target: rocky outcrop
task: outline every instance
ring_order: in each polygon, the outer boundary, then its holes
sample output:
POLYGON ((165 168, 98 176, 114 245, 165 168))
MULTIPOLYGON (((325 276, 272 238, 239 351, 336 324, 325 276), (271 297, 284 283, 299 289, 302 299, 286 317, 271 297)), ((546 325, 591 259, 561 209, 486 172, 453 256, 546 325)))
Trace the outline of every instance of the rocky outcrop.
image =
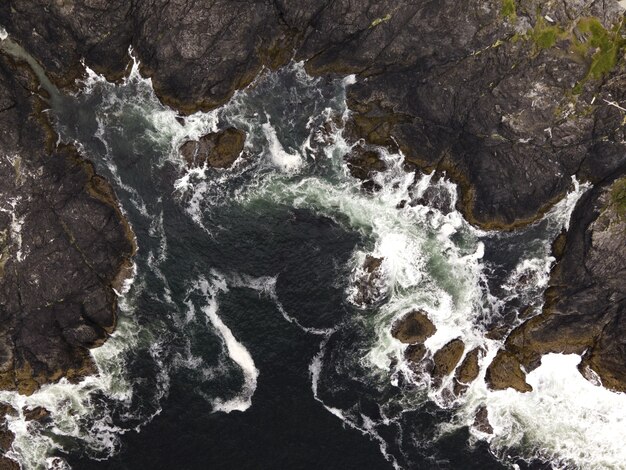
POLYGON ((506 348, 529 371, 540 365, 541 356, 549 352, 585 354, 580 367, 585 377, 594 378, 593 371, 606 387, 620 391, 626 391, 626 323, 626 285, 624 281, 626 274, 626 176, 612 182, 598 186, 584 195, 573 214, 570 229, 564 239, 560 261, 552 273, 543 313, 527 321, 513 331, 506 340, 506 348))
POLYGON ((500 350, 487 369, 485 379, 489 387, 494 390, 504 390, 508 388, 512 388, 520 392, 525 392, 532 391, 532 387, 526 382, 526 377, 524 372, 521 368, 519 360, 512 353, 502 350, 500 350))
MULTIPOLYGON (((161 99, 184 112, 210 108, 225 102, 236 90, 252 82, 263 66, 277 67, 294 57, 306 61, 310 74, 357 74, 356 84, 348 89, 348 104, 352 111, 345 136, 403 152, 410 167, 447 173, 461 188, 457 206, 471 223, 490 229, 513 229, 537 219, 568 191, 573 175, 599 185, 578 206, 559 266, 554 271, 543 314, 524 323, 506 339, 506 353, 498 354, 491 378, 502 377, 505 369, 517 370, 516 361, 530 371, 547 351, 586 353, 582 368, 595 371, 610 388, 625 389, 626 380, 622 370, 624 351, 623 291, 614 272, 622 272, 618 255, 623 238, 614 214, 600 194, 609 182, 624 174, 626 151, 623 127, 626 80, 620 27, 623 10, 616 0, 545 2, 521 0, 505 4, 499 0, 439 1, 364 1, 357 6, 349 0, 252 3, 240 8, 227 1, 161 0, 138 2, 91 0, 53 1, 44 8, 36 0, 10 0, 0 4, 0 22, 42 64, 56 82, 68 86, 82 71, 81 61, 112 79, 122 76, 128 63, 128 49, 131 45, 161 99)), ((354 175, 369 179, 380 163, 371 153, 350 163, 354 175)), ((15 360, 13 347, 0 348, 0 357, 8 364, 15 360)), ((91 334, 74 330, 83 343, 91 334)), ((525 389, 516 372, 517 388, 525 389)), ((1 253, 6 272, 8 255, 1 253)), ((365 280, 373 279, 374 269, 365 280)))
POLYGON ((31 395, 40 385, 65 377, 75 381, 95 370, 88 348, 100 345, 115 328, 117 299, 113 289, 120 281, 119 275, 128 267, 134 250, 133 235, 119 208, 111 187, 72 146, 55 146, 56 137, 42 111, 43 103, 38 94, 38 85, 28 68, 15 63, 5 55, 0 55, 0 284, 0 387, 31 395))
POLYGON ((180 151, 184 159, 189 166, 202 166, 206 164, 211 167, 216 168, 226 168, 231 166, 239 157, 243 152, 246 136, 246 132, 231 127, 214 133, 206 134, 196 141, 187 141, 180 147, 180 151))
POLYGON ((419 310, 415 310, 406 314, 392 325, 391 333, 393 337, 403 343, 408 344, 422 343, 436 332, 436 327, 424 312, 419 310))
POLYGON ((484 355, 484 351, 480 348, 477 347, 468 352, 463 360, 455 372, 455 379, 453 389, 454 392, 457 396, 465 392, 470 384, 478 377, 480 371, 479 360, 484 355))
POLYGON ((355 304, 363 307, 370 306, 380 301, 386 295, 382 269, 382 264, 385 258, 378 258, 371 255, 367 255, 362 265, 357 271, 357 277, 355 281, 355 286, 356 292, 353 298, 355 304))
POLYGON ((465 346, 462 340, 457 338, 449 342, 436 352, 433 356, 434 365, 432 375, 435 382, 439 382, 446 376, 450 375, 455 369, 462 357, 465 349, 465 346))

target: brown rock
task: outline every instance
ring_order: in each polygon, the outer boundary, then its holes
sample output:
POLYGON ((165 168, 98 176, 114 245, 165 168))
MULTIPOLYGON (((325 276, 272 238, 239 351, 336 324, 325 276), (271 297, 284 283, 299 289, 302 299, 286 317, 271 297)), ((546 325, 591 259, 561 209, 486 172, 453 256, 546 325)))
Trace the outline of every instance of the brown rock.
POLYGON ((434 354, 434 366, 432 375, 435 380, 441 380, 443 377, 452 373, 462 356, 465 348, 465 346, 462 340, 457 338, 449 342, 434 354))
POLYGON ((455 395, 459 396, 467 390, 469 384, 473 382, 478 376, 480 370, 479 367, 479 360, 484 354, 484 349, 476 347, 467 354, 456 371, 453 390, 455 395))
POLYGON ((489 387, 494 390, 504 390, 508 388, 512 388, 521 392, 526 392, 534 390, 526 381, 525 373, 522 371, 519 360, 512 354, 505 350, 500 350, 492 362, 487 369, 486 374, 486 381, 489 387))
POLYGON ((488 411, 485 405, 481 405, 477 410, 475 416, 474 424, 473 425, 475 429, 481 432, 488 434, 493 434, 493 428, 490 423, 488 417, 488 411))
POLYGON ((481 348, 477 347, 470 351, 465 357, 463 361, 456 371, 455 377, 460 383, 468 384, 474 381, 477 377, 479 373, 479 360, 485 352, 481 348))
POLYGON ((50 412, 45 408, 41 406, 38 406, 34 408, 30 408, 24 407, 22 410, 26 421, 35 421, 42 422, 46 420, 50 417, 50 412))
POLYGON ((415 345, 410 345, 405 349, 404 353, 404 357, 413 365, 417 365, 423 360, 426 355, 427 350, 423 344, 413 344, 415 345))
POLYGON ((402 342, 407 344, 422 343, 436 332, 436 328, 435 326, 423 311, 416 310, 408 313, 394 323, 391 332, 392 336, 402 342))
POLYGON ((226 168, 231 166, 241 154, 243 150, 247 133, 232 127, 215 133, 210 133, 203 136, 197 141, 189 141, 180 146, 180 151, 183 157, 189 166, 201 166, 206 163, 210 166, 216 168, 226 168))

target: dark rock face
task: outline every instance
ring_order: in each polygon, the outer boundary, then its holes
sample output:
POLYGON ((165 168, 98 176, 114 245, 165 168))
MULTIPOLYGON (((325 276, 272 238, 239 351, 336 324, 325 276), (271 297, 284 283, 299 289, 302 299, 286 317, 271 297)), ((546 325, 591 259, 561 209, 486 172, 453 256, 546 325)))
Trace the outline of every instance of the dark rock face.
POLYGON ((19 66, 2 56, 0 60, 0 101, 3 105, 0 114, 0 146, 3 156, 0 160, 0 254, 0 388, 17 390, 21 393, 30 394, 43 384, 65 376, 73 381, 95 370, 87 348, 101 344, 116 325, 116 296, 113 290, 121 280, 117 275, 129 264, 134 248, 130 228, 122 216, 111 188, 71 146, 51 146, 54 137, 48 123, 40 112, 41 102, 37 95, 31 95, 37 88, 27 68, 19 66))
POLYGON ((393 324, 391 333, 393 337, 406 344, 422 343, 436 332, 436 327, 424 312, 420 311, 414 311, 407 314, 393 324))
POLYGON ((580 367, 585 376, 588 368, 596 373, 606 387, 626 392, 626 316, 626 218, 623 211, 626 206, 626 178, 621 178, 612 183, 596 187, 583 196, 572 217, 571 227, 565 239, 561 261, 552 272, 550 287, 546 293, 546 304, 542 314, 529 320, 512 332, 506 342, 506 348, 529 370, 538 366, 542 355, 551 352, 585 354, 580 367))
POLYGON ((376 172, 385 171, 386 165, 379 153, 375 150, 365 148, 363 145, 357 144, 345 158, 350 174, 354 177, 363 180, 363 187, 368 190, 379 190, 381 187, 376 187, 376 183, 371 179, 376 172))
POLYGON ((189 166, 201 166, 206 163, 210 166, 216 168, 225 168, 229 167, 236 161, 243 151, 246 137, 246 133, 240 130, 233 128, 229 128, 215 133, 211 133, 201 137, 198 141, 190 141, 186 142, 180 147, 180 151, 183 157, 189 166))
POLYGON ((353 301, 360 306, 370 306, 381 300, 385 295, 384 282, 382 268, 383 258, 379 258, 369 255, 367 255, 361 268, 361 274, 356 280, 356 294, 353 301))
POLYGON ((66 81, 80 70, 80 57, 86 57, 87 64, 116 78, 126 67, 128 47, 132 45, 160 98, 184 111, 213 107, 226 101, 235 90, 249 84, 264 65, 276 67, 292 58, 307 60, 310 73, 357 73, 359 78, 349 91, 349 104, 354 113, 349 127, 355 137, 364 137, 369 143, 403 149, 407 159, 420 167, 445 171, 462 185, 459 206, 472 222, 489 227, 512 227, 533 220, 567 191, 572 173, 600 181, 623 163, 623 145, 619 136, 620 109, 605 105, 603 98, 620 101, 626 94, 618 75, 603 81, 587 80, 591 52, 572 55, 573 37, 554 44, 538 44, 532 34, 548 14, 562 30, 575 29, 582 16, 596 15, 607 27, 619 20, 618 2, 593 2, 583 10, 574 1, 551 5, 529 0, 517 1, 515 17, 504 17, 500 0, 413 2, 370 1, 356 7, 346 0, 324 4, 317 2, 214 2, 153 0, 130 7, 127 2, 90 0, 51 3, 44 12, 34 0, 11 0, 0 6, 0 21, 59 81, 66 81), (582 82, 577 96, 570 91, 582 82))

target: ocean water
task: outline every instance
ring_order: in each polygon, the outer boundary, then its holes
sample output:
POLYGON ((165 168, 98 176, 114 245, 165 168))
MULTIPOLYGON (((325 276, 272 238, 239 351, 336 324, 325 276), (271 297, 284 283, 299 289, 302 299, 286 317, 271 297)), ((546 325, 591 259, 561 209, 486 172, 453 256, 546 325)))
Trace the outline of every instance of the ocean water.
POLYGON ((0 399, 20 407, 42 405, 52 412, 50 423, 26 422, 22 415, 8 419, 17 437, 11 454, 27 468, 120 469, 424 468, 485 469, 518 468, 626 468, 625 440, 626 397, 587 382, 576 370, 579 356, 549 355, 527 378, 536 390, 527 394, 489 391, 484 383, 485 369, 502 343, 485 336, 494 327, 514 328, 525 309, 538 314, 552 263, 549 244, 566 225, 577 199, 588 187, 573 180, 571 193, 534 226, 508 234, 482 232, 470 226, 454 208, 457 188, 445 179, 403 171, 403 156, 379 149, 388 169, 374 177, 381 190, 368 193, 350 174, 343 158, 350 150, 341 131, 348 112, 344 94, 355 78, 310 78, 296 62, 278 72, 266 72, 219 110, 182 117, 156 100, 150 81, 140 77, 137 63, 124 83, 114 85, 92 72, 76 96, 57 96, 50 110, 62 140, 75 143, 111 181, 138 239, 134 276, 121 293, 119 328, 104 346, 92 352, 101 373, 78 384, 56 383, 27 398, 0 391, 0 399), (463 339, 467 351, 479 346, 486 351, 479 376, 462 398, 452 397, 450 377, 438 385, 409 367, 403 356, 404 347, 389 334, 393 321, 415 308, 426 310, 438 330, 425 344, 431 353, 455 337, 463 339), (186 168, 177 150, 182 142, 230 125, 247 131, 245 152, 231 169, 186 168), (383 259, 376 303, 360 305, 357 287, 366 255, 383 259), (486 405, 494 433, 488 436, 472 426, 477 408, 486 405), (426 189, 452 202, 449 210, 419 204, 426 189))

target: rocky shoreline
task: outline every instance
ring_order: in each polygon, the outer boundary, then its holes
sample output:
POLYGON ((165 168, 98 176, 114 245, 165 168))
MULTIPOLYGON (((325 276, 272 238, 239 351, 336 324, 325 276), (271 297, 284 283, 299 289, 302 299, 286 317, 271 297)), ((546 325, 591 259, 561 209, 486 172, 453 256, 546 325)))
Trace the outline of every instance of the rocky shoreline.
MULTIPOLYGON (((230 2, 154 1, 55 0, 44 9, 33 0, 11 0, 0 5, 0 24, 41 64, 56 85, 68 91, 85 71, 82 62, 113 81, 125 75, 132 50, 161 100, 184 114, 219 107, 266 68, 274 69, 294 59, 305 61, 309 74, 357 75, 356 83, 347 89, 351 114, 344 134, 362 149, 348 157, 351 173, 367 181, 382 163, 368 145, 403 151, 407 171, 435 171, 459 184, 458 208, 470 223, 487 230, 512 230, 533 223, 568 192, 573 177, 595 185, 577 204, 568 233, 555 246, 558 262, 553 270, 542 313, 513 329, 486 374, 493 389, 530 390, 524 374, 538 366, 542 355, 551 352, 583 354, 581 373, 611 389, 626 392, 626 288, 623 282, 626 266, 625 190, 626 144, 623 125, 626 114, 626 70, 623 8, 616 2, 510 0, 413 2, 366 1, 356 10, 351 2, 282 1, 248 4, 235 9, 230 2)), ((0 188, 6 202, 26 193, 37 195, 36 201, 0 214, 0 233, 11 233, 12 221, 25 219, 19 247, 14 235, 2 237, 2 287, 4 324, 0 386, 30 393, 39 385, 62 376, 77 377, 91 370, 86 348, 100 343, 115 326, 113 280, 122 265, 126 265, 135 248, 110 188, 72 148, 51 146, 50 128, 41 122, 42 102, 27 70, 1 57, 2 152, 20 157, 18 167, 9 158, 0 162, 6 184, 0 188), (50 232, 59 245, 42 247, 37 234, 30 228, 29 213, 54 207, 56 217, 41 217, 33 227, 50 232), (81 282, 68 285, 40 275, 38 284, 26 277, 47 270, 81 282), (74 189, 58 196, 61 183, 74 189), (53 264, 47 261, 54 252, 61 258, 53 264), (41 168, 44 177, 29 177, 41 168), (26 259, 16 261, 20 248, 26 259), (79 218, 90 212, 88 222, 79 218)), ((474 379, 480 350, 466 351, 460 339, 433 357, 435 377, 455 373, 458 393, 474 379)), ((212 160, 211 151, 220 145, 218 134, 186 147, 188 164, 206 160, 215 166, 227 165, 242 152, 244 137, 233 130, 227 158, 212 160)), ((407 356, 421 361, 424 351, 416 342, 407 348, 407 356)))

